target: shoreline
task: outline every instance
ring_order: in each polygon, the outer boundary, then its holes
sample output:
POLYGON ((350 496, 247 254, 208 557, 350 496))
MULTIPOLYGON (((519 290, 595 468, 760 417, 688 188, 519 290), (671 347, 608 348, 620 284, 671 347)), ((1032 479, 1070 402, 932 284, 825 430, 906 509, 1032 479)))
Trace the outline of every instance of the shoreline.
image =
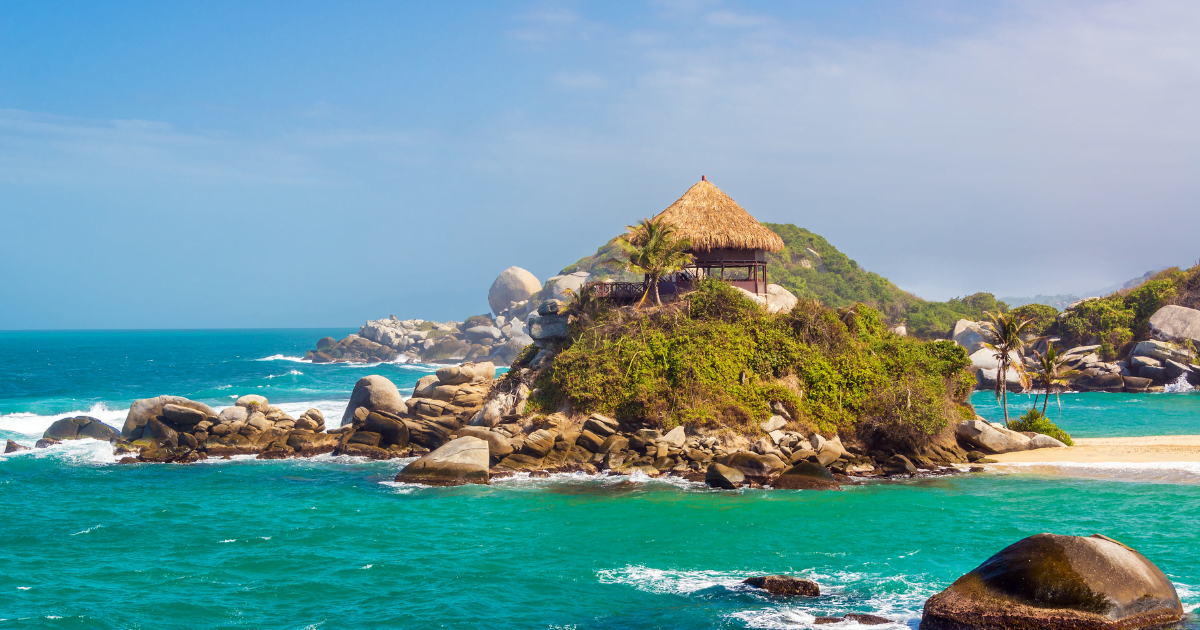
POLYGON ((1044 463, 1048 464, 1065 463, 1148 463, 1179 462, 1200 463, 1200 435, 1176 435, 1169 436, 1116 437, 1112 438, 1076 438, 1072 447, 1013 452, 988 456, 998 463, 1044 463))

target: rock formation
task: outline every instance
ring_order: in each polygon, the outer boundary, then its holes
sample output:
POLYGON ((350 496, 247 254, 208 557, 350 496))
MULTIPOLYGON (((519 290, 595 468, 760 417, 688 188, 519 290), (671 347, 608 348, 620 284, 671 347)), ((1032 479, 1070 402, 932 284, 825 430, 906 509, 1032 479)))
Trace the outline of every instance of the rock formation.
POLYGON ((996 630, 1019 628, 1121 630, 1159 626, 1178 621, 1183 617, 1183 608, 1173 585, 1153 563, 1131 548, 1101 535, 1082 537, 1039 534, 1010 545, 927 601, 920 630, 996 630))

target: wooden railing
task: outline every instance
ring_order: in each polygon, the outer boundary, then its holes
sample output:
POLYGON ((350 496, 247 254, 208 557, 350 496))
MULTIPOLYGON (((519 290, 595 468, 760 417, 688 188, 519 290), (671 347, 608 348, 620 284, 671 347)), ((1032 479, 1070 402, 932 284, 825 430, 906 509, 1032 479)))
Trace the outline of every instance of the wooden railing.
POLYGON ((638 282, 597 282, 589 284, 589 288, 595 297, 600 298, 618 299, 639 298, 643 295, 645 288, 644 283, 638 282))

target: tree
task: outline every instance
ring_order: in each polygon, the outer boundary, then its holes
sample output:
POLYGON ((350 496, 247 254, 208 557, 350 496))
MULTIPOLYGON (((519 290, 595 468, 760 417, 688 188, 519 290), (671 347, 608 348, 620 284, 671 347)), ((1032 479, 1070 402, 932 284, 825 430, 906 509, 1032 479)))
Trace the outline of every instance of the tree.
POLYGON ((992 343, 984 343, 985 347, 993 351, 998 365, 995 394, 997 399, 1002 402, 1006 428, 1010 423, 1007 405, 1007 375, 1010 368, 1015 370, 1023 386, 1028 386, 1028 377, 1020 360, 1014 362, 1011 354, 1018 353, 1025 343, 1021 336, 1034 320, 1020 320, 1011 314, 995 314, 987 312, 992 324, 986 331, 992 343))
POLYGON ((647 281, 644 293, 637 305, 642 306, 653 292, 656 305, 662 304, 659 292, 658 283, 663 276, 680 270, 692 262, 692 256, 685 251, 691 247, 691 241, 677 237, 675 226, 660 219, 644 219, 635 226, 627 226, 627 232, 617 239, 617 244, 624 252, 627 258, 624 262, 627 270, 644 274, 647 281))
MULTIPOLYGON (((1045 387, 1045 400, 1043 404, 1042 414, 1044 417, 1048 403, 1049 396, 1053 392, 1059 401, 1059 406, 1061 411, 1061 400, 1059 396, 1061 391, 1067 384, 1069 378, 1075 375, 1076 371, 1066 369, 1066 358, 1059 354, 1052 341, 1048 341, 1047 349, 1045 355, 1035 350, 1035 374, 1037 378, 1045 387)), ((1034 408, 1036 408, 1037 399, 1035 394, 1034 408)))

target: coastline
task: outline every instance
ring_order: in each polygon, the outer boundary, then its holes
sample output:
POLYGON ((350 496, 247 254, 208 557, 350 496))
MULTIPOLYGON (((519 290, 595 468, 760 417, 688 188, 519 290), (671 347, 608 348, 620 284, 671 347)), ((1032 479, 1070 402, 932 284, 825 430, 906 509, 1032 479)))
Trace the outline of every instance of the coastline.
POLYGON ((988 456, 999 463, 1095 463, 1139 463, 1184 462, 1200 463, 1200 435, 1177 435, 1172 436, 1115 437, 1103 438, 1075 438, 1073 447, 1014 452, 988 456))

